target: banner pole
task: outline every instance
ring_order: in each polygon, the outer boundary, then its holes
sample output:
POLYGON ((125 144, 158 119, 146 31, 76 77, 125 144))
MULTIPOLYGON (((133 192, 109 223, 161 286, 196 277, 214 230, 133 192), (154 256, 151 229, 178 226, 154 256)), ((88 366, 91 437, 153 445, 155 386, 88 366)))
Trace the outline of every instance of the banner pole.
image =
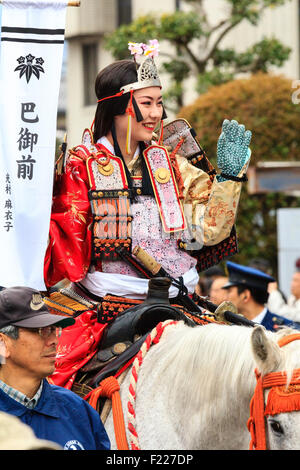
MULTIPOLYGON (((74 1, 69 1, 67 5, 67 6, 72 7, 79 7, 81 3, 81 1, 79 0, 72 0, 74 1)), ((0 0, 0 4, 3 4, 3 0, 0 0)))

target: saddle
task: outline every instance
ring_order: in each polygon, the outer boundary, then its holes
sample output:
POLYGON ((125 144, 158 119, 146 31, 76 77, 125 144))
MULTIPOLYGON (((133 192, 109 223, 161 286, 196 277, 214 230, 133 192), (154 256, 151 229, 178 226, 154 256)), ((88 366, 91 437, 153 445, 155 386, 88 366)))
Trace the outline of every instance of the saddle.
POLYGON ((171 284, 171 279, 166 278, 152 278, 149 282, 148 294, 146 300, 142 303, 126 310, 118 316, 105 332, 100 346, 102 350, 117 343, 127 340, 134 343, 135 335, 141 336, 150 331, 160 322, 170 319, 178 320, 182 320, 193 326, 194 322, 188 318, 177 308, 170 305, 168 291, 171 284))
MULTIPOLYGON (((233 306, 226 301, 215 310, 218 314, 215 318, 207 312, 197 316, 196 312, 192 315, 178 304, 171 305, 169 300, 168 293, 172 281, 167 277, 157 277, 149 280, 148 294, 145 301, 126 309, 115 317, 112 322, 107 325, 100 342, 98 351, 89 362, 82 367, 76 377, 72 390, 81 396, 86 396, 89 392, 98 387, 102 380, 110 376, 115 376, 117 372, 133 358, 139 351, 148 334, 161 322, 168 320, 181 321, 191 327, 212 322, 244 324, 248 326, 255 325, 245 318, 230 311, 233 306), (230 318, 226 318, 226 314, 230 314, 230 318)), ((104 403, 105 399, 99 399, 100 409, 104 403)))

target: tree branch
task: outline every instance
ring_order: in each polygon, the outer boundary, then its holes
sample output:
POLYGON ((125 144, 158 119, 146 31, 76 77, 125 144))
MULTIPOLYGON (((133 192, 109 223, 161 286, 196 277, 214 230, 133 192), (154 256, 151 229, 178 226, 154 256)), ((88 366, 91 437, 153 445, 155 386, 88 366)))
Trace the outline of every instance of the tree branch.
POLYGON ((203 66, 205 66, 205 62, 202 62, 204 61, 198 59, 197 57, 188 46, 188 44, 181 41, 180 46, 184 47, 185 50, 193 62, 199 72, 200 73, 204 71, 203 66))
MULTIPOLYGON (((212 57, 221 41, 226 35, 230 30, 237 26, 242 20, 241 18, 241 20, 233 22, 230 22, 228 26, 222 31, 215 41, 211 49, 207 55, 203 60, 204 64, 205 63, 212 57)), ((228 20, 228 19, 224 21, 224 25, 228 20)))
POLYGON ((210 34, 216 31, 224 25, 228 20, 229 19, 224 19, 226 20, 222 20, 217 24, 211 28, 210 33, 210 34))
MULTIPOLYGON (((248 18, 245 16, 243 17, 240 13, 240 20, 237 20, 232 22, 231 23, 230 18, 220 21, 220 23, 215 26, 211 28, 210 34, 215 31, 216 31, 221 27, 228 22, 229 22, 228 26, 220 34, 215 41, 210 51, 207 55, 203 62, 207 62, 213 55, 221 41, 227 34, 230 30, 237 26, 240 22, 248 18)), ((258 17, 261 17, 262 13, 268 8, 270 8, 266 5, 263 5, 258 9, 257 13, 258 17)), ((233 10, 231 13, 231 17, 233 16, 235 12, 233 10)))

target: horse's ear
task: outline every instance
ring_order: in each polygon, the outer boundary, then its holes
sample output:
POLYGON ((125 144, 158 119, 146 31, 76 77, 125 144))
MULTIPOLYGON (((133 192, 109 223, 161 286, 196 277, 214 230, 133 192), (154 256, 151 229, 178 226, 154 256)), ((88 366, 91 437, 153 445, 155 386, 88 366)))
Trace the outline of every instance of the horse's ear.
POLYGON ((266 331, 263 326, 259 325, 259 326, 254 327, 251 338, 252 349, 254 356, 254 358, 259 370, 263 375, 270 372, 277 370, 279 366, 282 354, 282 352, 279 347, 277 343, 270 338, 268 338, 265 332, 266 331))

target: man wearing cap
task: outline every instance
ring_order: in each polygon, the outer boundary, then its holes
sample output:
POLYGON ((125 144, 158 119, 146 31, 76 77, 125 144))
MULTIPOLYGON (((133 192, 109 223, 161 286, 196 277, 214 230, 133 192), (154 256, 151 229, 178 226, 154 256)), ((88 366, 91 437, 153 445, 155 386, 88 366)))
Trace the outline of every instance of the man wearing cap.
POLYGON ((27 287, 11 287, 0 291, 0 353, 2 357, 2 363, 0 369, 0 411, 13 415, 32 428, 37 438, 55 442, 66 450, 101 450, 110 448, 109 440, 98 413, 86 402, 80 397, 69 390, 49 384, 46 378, 54 372, 58 338, 61 329, 74 323, 74 319, 62 316, 51 314, 44 303, 40 292, 27 287))
POLYGON ((268 300, 268 283, 276 281, 273 277, 257 269, 230 262, 226 262, 229 276, 229 281, 223 287, 227 292, 227 300, 232 302, 237 308, 239 313, 243 315, 249 320, 262 325, 268 330, 275 331, 280 326, 288 326, 293 328, 300 329, 300 324, 292 321, 286 318, 272 313, 267 309, 266 304, 268 300))

